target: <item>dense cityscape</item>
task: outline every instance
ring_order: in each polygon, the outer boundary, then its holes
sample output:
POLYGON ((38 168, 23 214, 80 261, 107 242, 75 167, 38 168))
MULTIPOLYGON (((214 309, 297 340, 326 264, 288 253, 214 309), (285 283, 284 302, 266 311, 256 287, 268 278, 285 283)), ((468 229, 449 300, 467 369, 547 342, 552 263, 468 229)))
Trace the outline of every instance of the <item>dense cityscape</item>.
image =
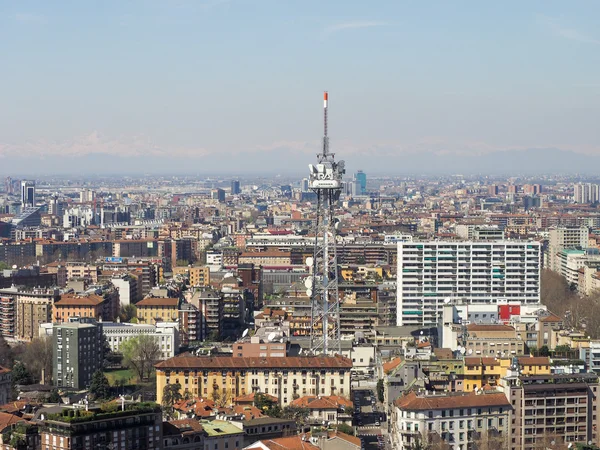
POLYGON ((1 83, 0 108, 0 450, 600 450, 600 155, 597 132, 600 4, 593 2, 427 2, 332 0, 141 0, 89 2, 30 2, 0 2, 1 83))

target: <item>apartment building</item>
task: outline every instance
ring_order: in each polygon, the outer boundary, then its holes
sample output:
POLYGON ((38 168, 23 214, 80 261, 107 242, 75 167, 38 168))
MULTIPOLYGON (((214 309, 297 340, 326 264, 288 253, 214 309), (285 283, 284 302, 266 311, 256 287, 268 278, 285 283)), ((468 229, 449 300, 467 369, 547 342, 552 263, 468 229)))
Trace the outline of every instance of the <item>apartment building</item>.
POLYGON ((139 301, 136 305, 138 319, 140 323, 153 324, 157 322, 168 322, 177 321, 179 314, 179 308, 180 300, 177 298, 161 298, 149 297, 139 301))
POLYGON ((553 227, 549 229, 549 239, 545 266, 551 270, 559 272, 560 263, 557 257, 558 253, 565 249, 587 249, 589 241, 588 237, 589 232, 587 227, 580 227, 564 226, 562 227, 553 227))
POLYGON ((86 318, 72 318, 64 323, 54 324, 52 340, 55 351, 53 357, 53 379, 56 386, 65 388, 80 389, 87 389, 91 382, 94 372, 101 369, 104 356, 102 333, 102 323, 97 323, 94 319, 86 318))
POLYGON ((98 295, 88 295, 64 294, 52 304, 52 321, 58 323, 67 321, 72 317, 82 317, 93 318, 97 320, 111 320, 114 318, 109 316, 110 308, 104 298, 98 295))
POLYGON ((16 314, 16 301, 14 296, 8 295, 0 294, 0 330, 3 337, 8 338, 15 338, 16 314))
POLYGON ((465 393, 425 395, 411 392, 397 399, 392 410, 391 431, 390 435, 395 449, 403 450, 412 448, 417 441, 430 444, 439 443, 458 450, 466 450, 471 448, 483 439, 490 441, 494 440, 496 444, 488 448, 504 448, 503 443, 507 441, 510 431, 510 421, 511 405, 504 393, 495 391, 487 391, 480 393, 465 393))
POLYGON ((513 450, 530 450, 542 448, 562 448, 575 442, 598 444, 598 416, 597 412, 600 401, 598 396, 599 382, 597 374, 563 374, 522 376, 516 369, 504 379, 504 390, 513 409, 509 448, 513 450))
POLYGON ((540 264, 541 250, 538 241, 504 241, 478 241, 448 242, 440 241, 418 242, 398 242, 397 299, 397 326, 409 325, 432 326, 437 325, 444 304, 457 299, 468 304, 494 304, 500 301, 519 301, 523 304, 540 304, 540 264))
POLYGON ((188 301, 200 311, 200 323, 198 339, 202 341, 213 335, 216 339, 221 335, 222 327, 222 323, 224 316, 224 303, 220 293, 214 290, 206 289, 208 290, 196 290, 188 301))
POLYGON ((173 267, 173 275, 187 275, 189 278, 189 285, 195 287, 202 287, 210 285, 210 271, 208 266, 200 266, 196 267, 188 266, 183 267, 173 267))
POLYGON ((159 405, 152 403, 125 404, 124 410, 103 411, 99 408, 91 408, 87 410, 69 406, 62 406, 57 413, 55 408, 40 408, 35 414, 34 419, 39 425, 41 448, 57 450, 86 449, 137 450, 141 449, 152 450, 162 449, 162 413, 159 405))
POLYGON ((481 356, 502 357, 523 355, 525 350, 525 342, 520 337, 514 327, 508 325, 498 324, 471 324, 466 326, 466 336, 463 341, 466 351, 468 355, 481 356))
POLYGON ((164 385, 180 383, 182 396, 187 392, 193 396, 211 398, 225 405, 231 404, 236 397, 259 392, 275 396, 281 406, 287 406, 296 398, 307 395, 336 395, 346 397, 350 395, 350 372, 352 368, 352 360, 341 356, 325 357, 280 357, 272 358, 250 357, 229 357, 178 356, 156 364, 157 378, 157 401, 161 403, 164 385))
POLYGON ((20 340, 29 341, 35 338, 39 337, 39 328, 41 323, 47 323, 52 321, 52 306, 55 299, 58 299, 58 291, 50 290, 35 290, 30 292, 24 292, 16 294, 17 309, 16 314, 16 339, 20 340))

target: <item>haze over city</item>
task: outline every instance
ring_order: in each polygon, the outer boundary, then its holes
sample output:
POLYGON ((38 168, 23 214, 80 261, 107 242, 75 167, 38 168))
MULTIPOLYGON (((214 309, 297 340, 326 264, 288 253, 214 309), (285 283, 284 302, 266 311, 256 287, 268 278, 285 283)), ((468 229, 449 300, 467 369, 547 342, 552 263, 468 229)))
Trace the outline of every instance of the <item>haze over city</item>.
POLYGON ((0 6, 0 51, 3 61, 0 79, 4 87, 0 104, 0 172, 17 174, 94 173, 100 170, 118 173, 186 173, 235 172, 302 173, 318 149, 322 130, 319 95, 322 90, 331 91, 331 149, 346 160, 350 170, 361 168, 376 173, 507 173, 515 166, 523 173, 592 172, 600 154, 598 145, 599 3, 535 2, 484 2, 461 6, 452 2, 274 1, 215 0, 197 1, 171 1, 85 2, 3 2, 0 6))

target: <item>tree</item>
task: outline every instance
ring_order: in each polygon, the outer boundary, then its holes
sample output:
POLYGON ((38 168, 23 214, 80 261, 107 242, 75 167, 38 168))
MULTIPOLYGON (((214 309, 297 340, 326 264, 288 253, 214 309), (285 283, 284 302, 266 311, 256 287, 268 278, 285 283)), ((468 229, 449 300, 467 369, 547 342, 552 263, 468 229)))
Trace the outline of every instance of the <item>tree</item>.
POLYGON ((20 358, 30 374, 32 375, 32 382, 38 381, 43 384, 48 384, 51 380, 52 375, 53 353, 54 351, 51 338, 47 337, 34 338, 30 343, 29 343, 22 347, 22 353, 20 358))
POLYGON ((353 407, 351 406, 348 406, 344 407, 344 413, 351 416, 353 415, 355 411, 353 407))
POLYGON ((161 351, 158 342, 154 337, 147 335, 140 335, 126 341, 121 344, 120 348, 123 355, 123 364, 136 372, 140 380, 150 377, 154 364, 158 361, 161 351))
POLYGON ((307 421, 311 411, 307 408, 294 406, 286 406, 281 412, 281 418, 294 420, 297 424, 304 425, 307 421))
POLYGON ((129 304, 125 305, 121 305, 119 314, 119 318, 121 322, 130 322, 132 319, 137 317, 137 308, 132 304, 129 304))
POLYGON ((539 350, 539 356, 547 357, 550 356, 550 351, 547 345, 543 345, 539 350))
POLYGON ((170 413, 172 413, 174 404, 182 399, 181 391, 181 385, 178 383, 174 384, 170 384, 166 385, 163 389, 162 406, 170 413))
POLYGON ((18 360, 14 365, 12 371, 12 381, 14 385, 27 385, 32 383, 32 379, 31 375, 23 363, 18 360))
POLYGON ((62 399, 57 389, 53 389, 50 394, 48 398, 48 402, 51 403, 61 403, 62 401, 62 399))
POLYGON ((377 392, 378 400, 383 403, 385 399, 384 396, 384 384, 383 379, 379 379, 377 382, 376 388, 377 392))
POLYGON ((0 366, 8 368, 12 367, 14 363, 14 357, 13 352, 2 335, 0 335, 0 366))
POLYGON ((103 400, 111 398, 110 387, 108 380, 104 374, 101 370, 98 370, 93 374, 89 390, 95 400, 103 400))

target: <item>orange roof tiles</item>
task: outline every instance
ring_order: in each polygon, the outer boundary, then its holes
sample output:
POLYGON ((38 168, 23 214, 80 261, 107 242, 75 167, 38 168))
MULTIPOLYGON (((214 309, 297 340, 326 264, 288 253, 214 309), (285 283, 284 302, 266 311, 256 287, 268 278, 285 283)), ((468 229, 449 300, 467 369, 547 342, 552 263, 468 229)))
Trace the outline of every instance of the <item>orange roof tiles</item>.
POLYGON ((171 369, 195 369, 199 370, 210 369, 215 369, 219 370, 226 369, 238 370, 249 369, 292 369, 303 370, 326 369, 348 369, 352 368, 352 361, 345 357, 339 355, 328 357, 319 356, 309 357, 231 357, 227 356, 223 357, 191 356, 187 355, 174 357, 158 363, 155 367, 162 370, 171 369))
POLYGON ((307 408, 311 410, 316 409, 316 410, 325 409, 337 409, 341 407, 352 407, 352 402, 344 397, 334 396, 304 396, 292 401, 291 405, 294 406, 307 408))
POLYGON ((105 300, 104 298, 97 295, 93 295, 81 296, 73 294, 63 294, 60 299, 54 302, 55 306, 96 306, 104 302, 105 300))
POLYGON ((486 407, 497 406, 510 406, 510 402, 507 399, 504 393, 467 394, 457 395, 433 396, 418 397, 414 392, 412 392, 397 399, 395 403, 399 408, 412 411, 431 410, 486 407))
POLYGON ((385 374, 388 374, 397 367, 401 364, 402 360, 401 358, 395 358, 390 361, 383 364, 383 370, 385 374))
POLYGON ((136 303, 135 306, 139 308, 141 306, 164 306, 169 307, 171 306, 178 307, 179 303, 179 298, 160 298, 148 297, 136 303))

